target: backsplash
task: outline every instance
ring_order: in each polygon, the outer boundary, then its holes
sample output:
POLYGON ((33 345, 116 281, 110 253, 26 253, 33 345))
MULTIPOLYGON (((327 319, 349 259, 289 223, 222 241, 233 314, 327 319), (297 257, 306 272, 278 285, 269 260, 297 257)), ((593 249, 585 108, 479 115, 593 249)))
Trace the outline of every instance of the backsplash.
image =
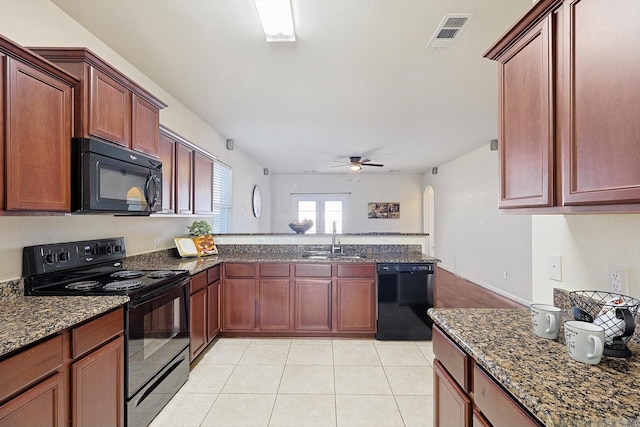
POLYGON ((24 295, 24 280, 21 278, 4 282, 0 282, 0 300, 3 300, 13 298, 24 295))

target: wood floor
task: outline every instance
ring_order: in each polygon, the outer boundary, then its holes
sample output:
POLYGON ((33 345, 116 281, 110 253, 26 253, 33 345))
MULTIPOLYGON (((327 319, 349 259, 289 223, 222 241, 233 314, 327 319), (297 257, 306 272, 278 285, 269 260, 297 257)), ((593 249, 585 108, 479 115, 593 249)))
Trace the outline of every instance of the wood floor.
POLYGON ((465 279, 459 277, 444 269, 437 267, 436 278, 436 293, 435 298, 436 307, 441 308, 522 308, 526 306, 521 304, 489 290, 465 279))

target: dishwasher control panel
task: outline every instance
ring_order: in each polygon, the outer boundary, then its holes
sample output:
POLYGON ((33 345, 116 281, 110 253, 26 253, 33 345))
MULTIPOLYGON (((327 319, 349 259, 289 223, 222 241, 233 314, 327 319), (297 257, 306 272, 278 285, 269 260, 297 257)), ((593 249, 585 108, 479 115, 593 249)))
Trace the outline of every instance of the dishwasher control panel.
POLYGON ((395 264, 378 264, 377 269, 378 273, 383 273, 387 272, 391 273, 406 272, 424 272, 428 273, 434 271, 434 264, 430 263, 422 263, 418 264, 408 263, 399 263, 395 264))

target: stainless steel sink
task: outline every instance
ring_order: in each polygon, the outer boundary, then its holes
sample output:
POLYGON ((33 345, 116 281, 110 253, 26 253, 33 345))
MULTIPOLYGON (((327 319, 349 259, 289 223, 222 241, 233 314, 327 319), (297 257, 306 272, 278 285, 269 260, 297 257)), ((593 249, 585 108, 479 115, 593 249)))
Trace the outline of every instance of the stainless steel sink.
POLYGON ((317 260, 340 259, 362 259, 367 257, 365 255, 353 254, 317 254, 305 253, 301 255, 303 259, 317 260))

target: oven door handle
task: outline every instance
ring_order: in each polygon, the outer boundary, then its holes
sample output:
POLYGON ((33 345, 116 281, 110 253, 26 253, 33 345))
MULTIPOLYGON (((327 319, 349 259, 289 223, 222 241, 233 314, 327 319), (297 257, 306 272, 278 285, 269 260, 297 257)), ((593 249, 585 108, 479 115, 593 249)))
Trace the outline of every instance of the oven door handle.
POLYGON ((164 287, 158 289, 154 289, 151 293, 147 294, 135 299, 130 302, 130 308, 135 308, 141 305, 146 304, 155 300, 166 297, 167 291, 176 289, 176 292, 182 292, 182 289, 178 290, 179 288, 183 288, 190 282, 190 278, 187 277, 179 282, 170 284, 164 287))

